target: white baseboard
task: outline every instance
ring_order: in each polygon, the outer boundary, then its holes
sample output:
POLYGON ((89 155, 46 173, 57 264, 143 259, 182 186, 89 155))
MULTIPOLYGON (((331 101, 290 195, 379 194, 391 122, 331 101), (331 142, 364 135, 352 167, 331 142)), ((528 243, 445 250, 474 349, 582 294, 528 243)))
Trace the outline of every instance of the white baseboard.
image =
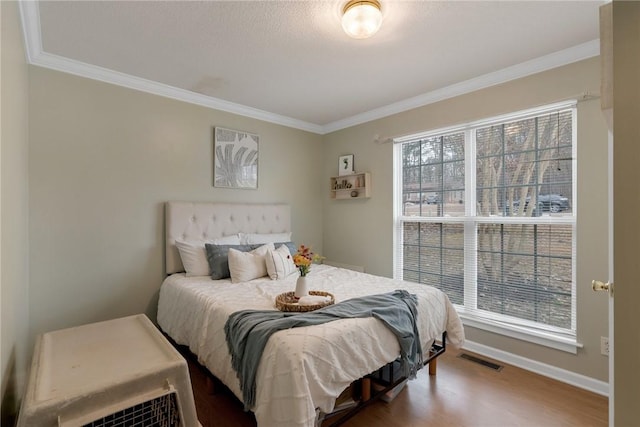
POLYGON ((466 340, 463 349, 530 371, 580 388, 605 396, 609 396, 609 383, 582 375, 550 365, 497 349, 471 341, 466 340))

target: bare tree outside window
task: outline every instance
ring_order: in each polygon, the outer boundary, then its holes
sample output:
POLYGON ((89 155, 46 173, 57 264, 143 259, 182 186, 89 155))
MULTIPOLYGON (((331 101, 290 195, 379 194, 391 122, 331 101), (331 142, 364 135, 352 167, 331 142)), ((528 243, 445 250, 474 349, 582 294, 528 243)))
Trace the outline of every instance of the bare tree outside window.
POLYGON ((407 280, 433 285, 445 291, 453 302, 471 310, 524 320, 568 330, 575 329, 573 269, 575 216, 572 204, 573 196, 575 107, 538 114, 525 113, 521 117, 478 126, 466 125, 455 131, 404 141, 396 152, 401 158, 402 204, 401 208, 402 277, 407 280))
MULTIPOLYGON (((477 160, 476 173, 477 181, 477 216, 498 215, 516 217, 529 217, 552 213, 571 214, 570 204, 561 204, 561 197, 571 200, 572 182, 572 118, 570 110, 538 117, 479 129, 476 134, 477 160), (558 203, 550 200, 552 196, 558 198, 558 203)), ((511 224, 504 226, 483 223, 478 225, 478 306, 489 311, 525 318, 567 328, 571 326, 571 250, 572 246, 571 229, 564 225, 511 224), (530 304, 521 304, 526 299, 530 304)))

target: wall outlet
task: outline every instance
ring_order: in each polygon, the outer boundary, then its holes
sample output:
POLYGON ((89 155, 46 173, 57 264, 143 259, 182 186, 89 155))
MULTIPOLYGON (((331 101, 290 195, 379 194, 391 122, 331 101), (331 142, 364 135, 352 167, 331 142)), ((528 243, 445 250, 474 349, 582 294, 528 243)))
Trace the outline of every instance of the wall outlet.
POLYGON ((609 341, 608 337, 601 337, 601 354, 605 356, 609 356, 609 341))

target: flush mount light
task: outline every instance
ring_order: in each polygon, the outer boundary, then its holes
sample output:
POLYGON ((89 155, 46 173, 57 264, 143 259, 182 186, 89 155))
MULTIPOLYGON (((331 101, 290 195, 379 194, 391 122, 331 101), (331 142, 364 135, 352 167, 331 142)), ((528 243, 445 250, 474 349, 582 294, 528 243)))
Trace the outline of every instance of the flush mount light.
POLYGON ((342 21, 342 26, 345 32, 351 37, 358 39, 362 39, 370 37, 376 33, 380 27, 382 20, 382 15, 380 7, 380 2, 376 0, 351 0, 344 5, 342 21))

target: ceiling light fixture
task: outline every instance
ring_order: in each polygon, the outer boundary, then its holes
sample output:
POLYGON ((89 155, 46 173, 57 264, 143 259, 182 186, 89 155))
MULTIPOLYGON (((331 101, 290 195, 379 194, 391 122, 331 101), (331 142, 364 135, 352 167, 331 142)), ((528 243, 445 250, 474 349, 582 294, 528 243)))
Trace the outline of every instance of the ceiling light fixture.
POLYGON ((351 37, 358 39, 364 39, 372 36, 377 32, 381 25, 382 19, 382 15, 380 7, 380 2, 376 0, 350 0, 343 8, 342 26, 345 32, 351 37))

